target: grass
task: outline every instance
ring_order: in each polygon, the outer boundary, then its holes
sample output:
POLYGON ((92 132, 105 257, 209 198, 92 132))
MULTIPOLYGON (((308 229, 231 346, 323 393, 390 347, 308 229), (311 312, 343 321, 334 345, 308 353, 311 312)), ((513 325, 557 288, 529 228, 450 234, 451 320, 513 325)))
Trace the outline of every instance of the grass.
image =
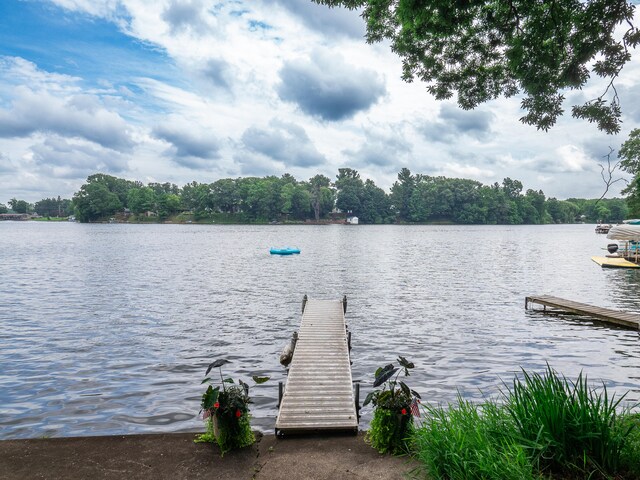
POLYGON ((427 419, 414 435, 413 442, 416 449, 415 456, 424 466, 430 478, 439 479, 490 479, 523 480, 536 478, 527 453, 524 447, 514 440, 515 429, 510 419, 494 401, 477 406, 459 397, 457 403, 446 408, 438 406, 425 406, 427 419))
POLYGON ((447 407, 425 406, 426 417, 421 426, 416 429, 412 441, 416 449, 414 454, 422 463, 428 475, 435 479, 522 479, 545 478, 619 478, 640 479, 640 416, 620 406, 624 396, 617 398, 609 395, 605 386, 596 389, 589 386, 587 378, 581 374, 575 382, 569 381, 548 367, 543 375, 524 372, 505 388, 501 402, 490 400, 478 405, 459 398, 456 403, 447 407))

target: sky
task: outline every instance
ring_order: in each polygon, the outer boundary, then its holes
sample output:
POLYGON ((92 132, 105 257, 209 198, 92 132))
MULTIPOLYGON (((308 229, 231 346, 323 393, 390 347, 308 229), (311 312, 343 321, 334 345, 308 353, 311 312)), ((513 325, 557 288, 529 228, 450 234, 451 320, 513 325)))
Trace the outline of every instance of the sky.
MULTIPOLYGON (((334 180, 338 168, 350 167, 388 191, 402 167, 424 175, 469 178, 489 185, 508 176, 553 198, 598 198, 605 190, 600 168, 611 148, 616 150, 640 121, 640 55, 636 52, 616 83, 623 109, 622 133, 612 136, 599 132, 595 125, 564 115, 548 133, 520 123, 520 98, 497 99, 466 112, 453 101, 435 101, 422 82, 403 83, 401 63, 386 43, 368 45, 364 39, 364 23, 358 12, 331 8, 300 0, 0 0, 0 204, 14 198, 34 202, 46 197, 71 198, 91 174, 104 173, 141 182, 171 182, 180 186, 193 181, 211 183, 221 178, 291 174, 301 181, 321 173, 334 180)), ((579 92, 568 92, 564 107, 599 96, 605 88, 596 78, 579 92)), ((607 196, 618 196, 624 182, 617 182, 607 196)))

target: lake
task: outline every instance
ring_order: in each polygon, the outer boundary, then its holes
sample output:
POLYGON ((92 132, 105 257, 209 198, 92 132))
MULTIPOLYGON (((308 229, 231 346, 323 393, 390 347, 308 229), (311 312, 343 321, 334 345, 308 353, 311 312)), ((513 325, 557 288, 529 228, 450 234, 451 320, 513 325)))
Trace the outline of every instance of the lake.
MULTIPOLYGON (((287 379, 277 357, 300 322, 302 295, 337 300, 348 296, 347 322, 352 334, 353 379, 362 383, 361 400, 370 390, 375 369, 403 355, 417 365, 407 383, 421 394, 424 402, 453 402, 459 392, 468 400, 497 395, 503 381, 509 382, 520 368, 542 372, 548 364, 571 379, 581 371, 634 402, 640 401, 640 343, 638 333, 571 316, 545 316, 524 310, 525 295, 550 294, 600 306, 640 311, 640 271, 603 269, 589 259, 608 243, 604 235, 595 235, 593 225, 503 226, 350 226, 148 225, 0 222, 0 439, 204 430, 198 414, 206 365, 218 358, 230 359, 223 373, 247 381, 252 374, 272 376, 270 382, 253 388, 252 425, 263 432, 274 432, 279 381, 287 379), (303 253, 284 257, 268 255, 270 246, 297 246, 303 253)), ((365 428, 372 414, 369 407, 362 411, 361 428, 365 428)))

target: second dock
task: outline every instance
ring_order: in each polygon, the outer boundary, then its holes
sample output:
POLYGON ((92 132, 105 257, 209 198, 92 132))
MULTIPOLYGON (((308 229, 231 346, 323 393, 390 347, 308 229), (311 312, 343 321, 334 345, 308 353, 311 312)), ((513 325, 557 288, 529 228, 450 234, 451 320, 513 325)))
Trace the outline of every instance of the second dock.
POLYGON ((561 298, 549 295, 541 295, 537 296, 527 296, 525 299, 525 309, 529 309, 529 304, 536 304, 543 305, 545 313, 548 307, 554 309, 547 312, 567 312, 589 316, 601 321, 637 330, 640 329, 640 314, 633 313, 598 307, 561 298))

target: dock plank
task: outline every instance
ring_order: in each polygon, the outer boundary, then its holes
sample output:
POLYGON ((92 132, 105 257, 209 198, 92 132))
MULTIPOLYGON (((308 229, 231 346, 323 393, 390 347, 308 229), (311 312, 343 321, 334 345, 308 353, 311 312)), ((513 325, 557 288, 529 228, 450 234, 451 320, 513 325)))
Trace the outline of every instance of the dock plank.
POLYGON ((525 299, 525 308, 529 308, 530 303, 538 304, 560 311, 570 312, 593 317, 598 320, 634 329, 640 329, 640 314, 604 308, 565 299, 549 295, 539 295, 537 296, 527 296, 525 299))
POLYGON ((358 432, 358 419, 353 390, 351 368, 343 302, 309 299, 306 303, 290 368, 276 423, 276 432, 280 434, 312 433, 319 431, 345 431, 358 432))

